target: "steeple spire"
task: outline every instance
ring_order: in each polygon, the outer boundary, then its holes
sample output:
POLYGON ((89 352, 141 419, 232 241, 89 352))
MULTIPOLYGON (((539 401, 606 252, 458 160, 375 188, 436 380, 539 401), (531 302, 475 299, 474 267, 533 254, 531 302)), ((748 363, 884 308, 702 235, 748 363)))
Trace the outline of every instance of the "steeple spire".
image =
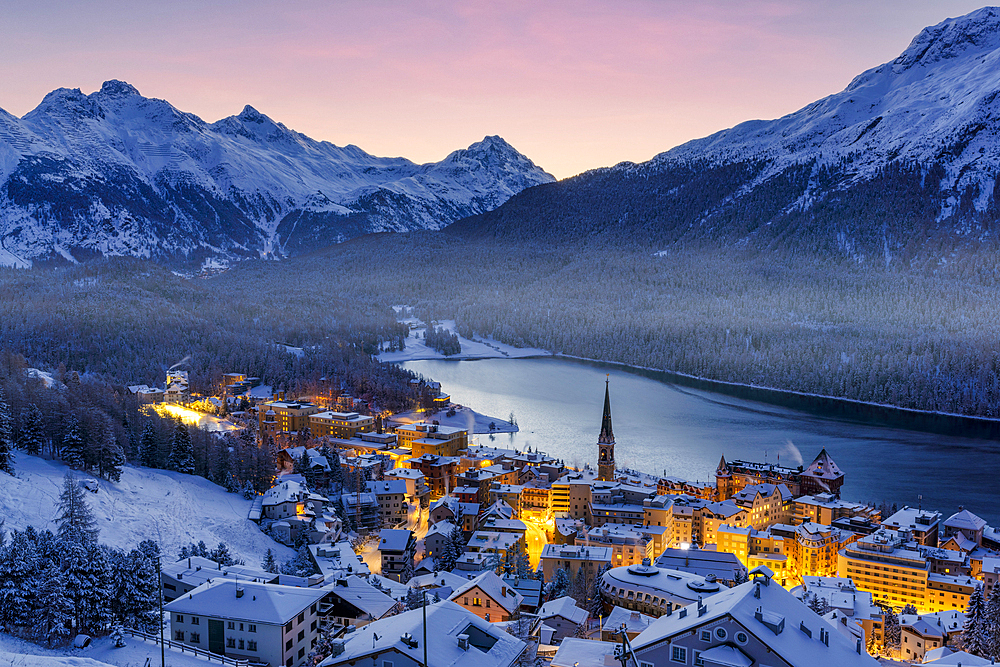
POLYGON ((599 437, 599 443, 604 444, 613 444, 615 440, 613 432, 609 390, 609 375, 606 381, 606 390, 605 394, 603 416, 601 429, 599 437))

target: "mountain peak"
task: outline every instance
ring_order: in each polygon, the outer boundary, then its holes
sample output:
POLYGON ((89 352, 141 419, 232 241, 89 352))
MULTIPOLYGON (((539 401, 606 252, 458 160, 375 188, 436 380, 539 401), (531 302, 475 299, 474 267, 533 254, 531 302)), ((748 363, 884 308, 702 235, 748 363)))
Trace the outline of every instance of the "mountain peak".
POLYGON ((114 97, 139 96, 139 91, 134 87, 126 82, 118 80, 110 80, 103 83, 100 92, 107 96, 114 97))
POLYGON ((897 73, 919 64, 925 65, 960 56, 970 51, 990 51, 1000 48, 1000 10, 996 7, 985 7, 960 17, 947 19, 936 25, 925 28, 916 36, 907 48, 893 63, 893 68, 897 73))
POLYGON ((258 111, 250 105, 245 105, 245 107, 237 117, 245 122, 261 123, 270 120, 267 116, 258 111))

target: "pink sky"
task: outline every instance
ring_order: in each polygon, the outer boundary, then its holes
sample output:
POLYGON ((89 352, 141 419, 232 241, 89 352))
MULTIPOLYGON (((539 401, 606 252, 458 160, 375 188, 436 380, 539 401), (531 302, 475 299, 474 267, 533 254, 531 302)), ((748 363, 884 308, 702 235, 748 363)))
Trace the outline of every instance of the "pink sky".
POLYGON ((0 107, 19 117, 34 107, 49 90, 76 86, 88 94, 112 77, 130 82, 146 96, 161 98, 210 122, 239 112, 246 103, 312 138, 357 145, 374 154, 432 162, 489 134, 499 134, 549 172, 561 177, 626 160, 641 161, 678 144, 750 119, 778 117, 843 88, 858 72, 895 58, 922 27, 978 9, 979 3, 950 0, 774 0, 769 2, 640 0, 549 2, 290 0, 149 1, 145 0, 35 0, 6 5, 0 27, 0 107))

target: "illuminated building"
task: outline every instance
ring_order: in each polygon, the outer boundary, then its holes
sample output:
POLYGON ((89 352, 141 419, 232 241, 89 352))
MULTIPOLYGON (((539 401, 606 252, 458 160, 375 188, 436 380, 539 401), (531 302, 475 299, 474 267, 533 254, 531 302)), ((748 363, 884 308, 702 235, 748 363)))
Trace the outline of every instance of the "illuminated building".
POLYGON ((942 516, 939 512, 912 508, 907 506, 899 510, 894 514, 882 521, 883 528, 894 531, 907 530, 913 540, 924 546, 938 546, 939 523, 942 516))
POLYGON ((872 519, 879 520, 878 511, 872 507, 865 505, 841 500, 832 494, 824 492, 819 494, 803 496, 792 500, 790 516, 786 522, 796 525, 806 522, 812 522, 827 525, 832 525, 840 519, 859 517, 868 520, 872 519))
POLYGON ((723 456, 716 472, 716 481, 717 499, 721 500, 732 497, 745 487, 757 484, 784 484, 793 497, 828 492, 838 497, 844 481, 843 473, 824 448, 808 467, 788 468, 776 464, 742 461, 727 462, 723 456))
POLYGON ((537 480, 532 480, 521 487, 520 502, 520 514, 524 519, 539 521, 547 521, 550 515, 550 507, 551 485, 537 480))
POLYGON ((546 581, 551 581, 557 569, 570 569, 571 580, 576 577, 578 572, 582 567, 588 579, 592 579, 603 565, 611 563, 612 550, 608 547, 588 547, 553 544, 549 543, 543 546, 540 558, 541 567, 546 581))
POLYGON ((468 447, 468 430, 459 428, 418 422, 396 427, 395 431, 397 438, 398 446, 411 449, 413 457, 418 457, 428 454, 439 456, 455 457, 468 447))
POLYGON ((791 501, 791 495, 787 487, 782 483, 777 485, 765 483, 744 487, 730 499, 747 513, 746 521, 748 525, 758 529, 766 528, 772 524, 784 522, 787 517, 786 508, 791 501))
POLYGON ((879 530, 840 550, 838 560, 838 576, 852 579, 859 589, 870 591, 877 600, 898 608, 911 603, 922 613, 965 608, 977 582, 963 571, 962 557, 942 549, 925 546, 913 540, 909 531, 879 530))
POLYGON ((430 496, 431 500, 443 497, 456 486, 456 480, 461 470, 461 460, 457 457, 448 457, 429 454, 408 459, 406 463, 409 468, 418 470, 423 473, 426 482, 430 490, 430 496))
POLYGON ((269 436, 274 437, 280 434, 286 434, 297 433, 302 430, 309 427, 309 417, 321 410, 317 406, 307 401, 272 401, 259 407, 258 411, 260 431, 261 436, 269 436))
POLYGON ((836 577, 805 576, 803 580, 802 589, 803 596, 808 595, 824 600, 845 626, 849 622, 856 624, 863 634, 865 646, 871 641, 878 647, 882 646, 884 638, 884 610, 874 603, 871 593, 857 589, 852 580, 836 577))
POLYGON ((308 426, 314 437, 330 436, 338 438, 353 438, 361 433, 373 431, 374 425, 374 419, 369 416, 364 416, 354 412, 344 412, 324 411, 309 415, 308 426))
POLYGON ((644 559, 651 560, 654 556, 653 541, 633 526, 609 524, 604 526, 580 530, 574 543, 578 546, 590 547, 599 546, 611 548, 613 566, 640 564, 644 559))

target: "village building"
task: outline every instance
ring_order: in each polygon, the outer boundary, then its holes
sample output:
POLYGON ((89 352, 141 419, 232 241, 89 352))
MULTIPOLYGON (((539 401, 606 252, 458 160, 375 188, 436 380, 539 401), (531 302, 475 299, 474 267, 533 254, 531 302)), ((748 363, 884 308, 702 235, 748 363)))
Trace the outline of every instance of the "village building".
POLYGON ((611 564, 612 560, 610 547, 586 547, 569 545, 545 544, 542 549, 540 556, 540 566, 546 581, 551 581, 557 569, 568 569, 572 580, 582 568, 587 578, 592 579, 601 567, 611 564))
POLYGON ((468 448, 468 430, 459 428, 422 422, 397 426, 395 432, 397 439, 398 446, 410 449, 413 457, 420 457, 426 454, 445 457, 458 457, 460 452, 468 448))
POLYGON ((374 494, 378 503, 382 526, 395 526, 405 523, 408 517, 409 507, 406 501, 407 484, 403 480, 384 480, 382 481, 370 481, 366 483, 366 492, 374 494))
POLYGON ((277 400, 258 406, 259 430, 261 437, 270 437, 275 438, 280 435, 296 434, 309 427, 309 416, 321 411, 319 407, 308 401, 293 401, 277 400))
POLYGON ((727 462, 723 456, 716 471, 716 500, 723 500, 732 497, 745 487, 764 483, 776 485, 784 483, 792 497, 822 493, 826 492, 838 497, 844 482, 844 474, 829 455, 824 448, 808 467, 789 468, 776 464, 742 461, 727 462))
POLYGON ((491 570, 485 572, 455 589, 449 597, 451 601, 488 622, 507 622, 517 613, 523 600, 522 596, 491 570))
POLYGON ((234 581, 251 581, 261 583, 274 583, 279 576, 275 573, 269 573, 259 569, 241 565, 223 566, 217 562, 200 556, 193 556, 170 563, 162 564, 160 581, 162 585, 163 600, 168 602, 187 594, 207 582, 222 579, 230 579, 234 581))
POLYGON ((567 595, 544 603, 539 610, 538 616, 542 623, 540 630, 542 643, 547 644, 556 644, 567 637, 572 637, 585 628, 589 617, 588 611, 577 606, 575 599, 567 595))
POLYGON ((763 665, 778 667, 877 667, 878 663, 868 655, 860 641, 851 641, 771 579, 771 573, 763 567, 751 572, 752 581, 694 602, 657 619, 631 643, 638 665, 704 665, 713 667, 763 665))
POLYGON ((935 511, 913 508, 906 506, 882 521, 882 527, 894 531, 906 530, 910 533, 911 539, 923 546, 929 546, 933 547, 938 545, 939 526, 942 515, 935 511))
POLYGON ((327 593, 324 589, 228 580, 214 580, 167 604, 164 608, 170 615, 170 635, 173 640, 220 655, 275 666, 292 667, 301 663, 314 645, 320 628, 320 604, 327 593))
POLYGON ((349 439, 374 429, 374 421, 372 417, 353 412, 322 411, 308 415, 307 424, 313 437, 324 437, 328 436, 338 438, 349 439))
POLYGON ((320 663, 320 667, 386 667, 390 664, 396 667, 417 667, 425 664, 429 667, 511 667, 518 662, 527 647, 525 643, 453 602, 443 601, 420 609, 409 611, 371 623, 339 640, 337 649, 333 655, 320 663), (428 627, 433 628, 432 632, 424 632, 428 627))
POLYGON ((602 575, 600 586, 602 599, 608 604, 658 617, 673 610, 687 605, 696 600, 719 593, 726 588, 711 576, 704 577, 677 570, 670 570, 651 565, 648 561, 641 564, 611 568, 602 575))
POLYGON ((338 627, 360 627, 388 616, 397 608, 397 601, 370 584, 365 578, 355 575, 337 577, 332 583, 323 587, 326 592, 319 607, 323 618, 323 629, 328 630, 338 627))
POLYGON ((382 576, 405 583, 413 572, 416 544, 412 531, 404 529, 385 529, 380 532, 380 539, 378 548, 381 558, 382 576))
POLYGON ((633 640, 654 621, 655 617, 649 616, 637 611, 628 610, 615 605, 603 619, 601 634, 602 641, 612 642, 620 639, 620 632, 624 631, 629 639, 633 640))
POLYGON ((664 569, 682 571, 702 578, 713 579, 730 587, 746 576, 747 569, 734 554, 725 552, 694 548, 671 548, 664 551, 655 561, 656 566, 664 569))

